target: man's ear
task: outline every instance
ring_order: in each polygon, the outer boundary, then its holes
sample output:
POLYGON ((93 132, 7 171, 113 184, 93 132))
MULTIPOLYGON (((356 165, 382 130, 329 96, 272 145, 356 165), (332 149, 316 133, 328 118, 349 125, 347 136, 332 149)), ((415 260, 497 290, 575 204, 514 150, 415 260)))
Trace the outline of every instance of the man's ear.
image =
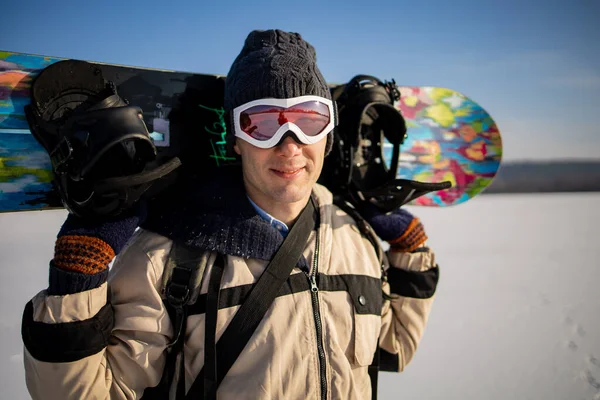
POLYGON ((241 152, 237 144, 237 138, 234 139, 233 149, 235 152, 237 154, 241 156, 241 152))

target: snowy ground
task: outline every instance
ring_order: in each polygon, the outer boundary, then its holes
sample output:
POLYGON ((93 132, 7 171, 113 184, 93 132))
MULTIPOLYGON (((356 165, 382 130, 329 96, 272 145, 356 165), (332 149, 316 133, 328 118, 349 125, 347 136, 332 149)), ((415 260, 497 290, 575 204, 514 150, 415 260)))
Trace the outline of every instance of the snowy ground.
MULTIPOLYGON (((412 208, 424 221, 441 268, 441 280, 430 322, 415 358, 403 374, 382 374, 380 378, 380 399, 531 399, 600 400, 600 233, 600 193, 588 194, 510 195, 483 196, 457 207, 445 209, 412 208)), ((23 376, 20 322, 23 306, 37 291, 47 285, 47 263, 51 256, 55 235, 66 215, 63 211, 0 215, 0 310, 2 315, 0 353, 0 399, 28 399, 23 376)))

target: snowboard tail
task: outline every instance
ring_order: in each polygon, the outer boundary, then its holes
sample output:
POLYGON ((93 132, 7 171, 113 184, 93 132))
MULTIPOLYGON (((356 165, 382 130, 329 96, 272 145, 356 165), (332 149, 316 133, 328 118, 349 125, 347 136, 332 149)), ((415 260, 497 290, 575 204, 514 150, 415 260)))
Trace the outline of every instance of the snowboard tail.
MULTIPOLYGON (((417 198, 412 204, 427 206, 446 206, 459 204, 474 197, 490 185, 500 166, 502 155, 502 139, 495 121, 480 105, 462 94, 449 89, 434 87, 400 87, 401 97, 396 106, 402 113, 407 123, 408 137, 402 146, 397 177, 430 183, 450 180, 453 186, 449 189, 435 192, 417 198)), ((391 160, 391 155, 385 159, 391 160)), ((391 146, 386 147, 391 151, 391 146)))
MULTIPOLYGON (((397 178, 432 183, 443 181, 452 181, 452 188, 426 194, 413 201, 413 205, 442 207, 462 203, 478 194, 490 184, 500 166, 502 151, 501 136, 493 119, 480 105, 456 91, 442 88, 400 86, 402 97, 395 105, 402 113, 407 123, 408 137, 402 145, 397 178)), ((185 163, 209 170, 233 162, 226 153, 223 95, 224 76, 140 68, 92 62, 101 70, 104 77, 116 84, 119 95, 131 104, 142 109, 145 123, 158 150, 158 157, 166 159, 177 155, 185 163)), ((47 153, 31 134, 25 117, 24 108, 30 101, 30 88, 33 80, 42 69, 64 59, 52 57, 0 51, 0 212, 11 212, 63 208, 60 199, 52 184, 52 167, 47 153)), ((384 146, 384 163, 390 164, 392 146, 388 142, 384 146)))

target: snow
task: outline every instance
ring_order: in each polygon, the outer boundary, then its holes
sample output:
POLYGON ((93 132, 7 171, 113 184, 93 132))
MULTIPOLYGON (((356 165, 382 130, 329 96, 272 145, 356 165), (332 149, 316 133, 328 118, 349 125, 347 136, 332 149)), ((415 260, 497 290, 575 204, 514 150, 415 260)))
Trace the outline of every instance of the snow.
POLYGON ((597 228, 600 224, 600 194, 531 195, 499 195, 479 197, 462 206, 441 210, 411 209, 421 217, 430 235, 430 245, 435 249, 441 273, 437 297, 424 338, 412 364, 400 375, 382 374, 380 398, 388 399, 600 399, 600 309, 598 285, 600 278, 600 237, 597 228))
MULTIPOLYGON (((600 399, 600 235, 597 228, 600 224, 600 193, 584 194, 506 195, 481 196, 464 204, 446 209, 410 208, 424 223, 441 269, 441 278, 436 300, 424 337, 413 361, 402 374, 381 373, 379 399, 570 399, 600 399)), ((29 399, 25 388, 20 323, 23 306, 36 293, 47 285, 47 270, 57 232, 66 215, 64 210, 1 215, 0 308, 3 318, 0 327, 3 340, 0 344, 0 385, 2 398, 29 399)))

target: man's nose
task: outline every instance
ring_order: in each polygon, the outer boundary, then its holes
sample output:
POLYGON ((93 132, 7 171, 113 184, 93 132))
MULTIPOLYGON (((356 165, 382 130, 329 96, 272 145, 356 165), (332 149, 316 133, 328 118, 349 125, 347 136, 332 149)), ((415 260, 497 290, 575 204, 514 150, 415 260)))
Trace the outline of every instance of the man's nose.
POLYGON ((298 141, 295 134, 289 132, 284 135, 277 145, 277 148, 283 155, 290 156, 294 155, 300 152, 304 144, 298 141))
POLYGON ((277 146, 281 145, 287 138, 290 138, 297 143, 301 145, 302 143, 294 132, 290 130, 288 130, 288 131, 284 133, 277 144, 277 146))

